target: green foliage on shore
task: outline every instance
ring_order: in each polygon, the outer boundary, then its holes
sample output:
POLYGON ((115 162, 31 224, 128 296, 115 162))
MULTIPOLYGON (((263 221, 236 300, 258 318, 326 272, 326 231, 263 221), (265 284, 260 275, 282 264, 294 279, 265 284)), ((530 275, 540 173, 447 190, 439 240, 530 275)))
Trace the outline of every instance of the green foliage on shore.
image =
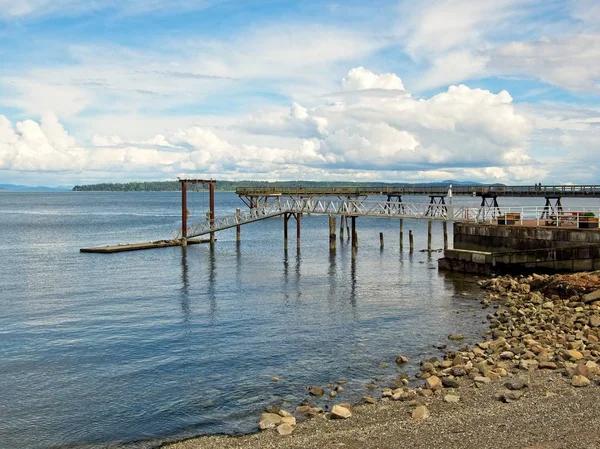
MULTIPOLYGON (((421 183, 417 184, 403 183, 363 182, 337 182, 315 181, 280 181, 276 182, 260 181, 225 181, 217 180, 216 185, 216 190, 221 191, 234 191, 239 187, 294 187, 298 186, 307 187, 341 187, 350 185, 356 187, 399 186, 423 185, 432 186, 445 186, 451 183, 456 185, 465 184, 475 184, 473 183, 462 183, 454 181, 445 181, 434 183, 421 183)), ((78 191, 131 192, 154 191, 180 191, 181 186, 179 181, 154 181, 152 182, 105 183, 86 185, 77 185, 71 190, 78 191)))

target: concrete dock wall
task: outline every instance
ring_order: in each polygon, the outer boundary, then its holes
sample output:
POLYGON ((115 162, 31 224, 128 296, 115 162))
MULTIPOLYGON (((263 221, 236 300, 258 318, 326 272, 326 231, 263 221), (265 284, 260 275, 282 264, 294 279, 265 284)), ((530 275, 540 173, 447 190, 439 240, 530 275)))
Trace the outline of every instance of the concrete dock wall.
POLYGON ((582 271, 600 270, 600 231, 591 229, 562 229, 509 226, 486 225, 458 223, 454 225, 454 249, 445 250, 445 257, 439 260, 439 269, 484 274, 539 272, 582 271))
POLYGON ((584 244, 600 244, 600 232, 596 229, 590 229, 538 227, 505 226, 491 225, 485 225, 462 223, 455 223, 454 228, 454 248, 468 250, 494 252, 572 247, 584 244))

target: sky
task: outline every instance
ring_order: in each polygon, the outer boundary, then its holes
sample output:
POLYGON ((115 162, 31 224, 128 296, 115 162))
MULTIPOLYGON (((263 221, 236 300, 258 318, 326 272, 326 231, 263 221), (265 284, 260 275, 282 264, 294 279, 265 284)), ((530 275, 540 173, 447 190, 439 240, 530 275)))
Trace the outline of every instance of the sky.
POLYGON ((161 0, 0 0, 0 184, 67 186, 92 183, 174 179, 180 176, 234 180, 297 180, 423 182, 450 180, 514 184, 600 184, 600 3, 595 0, 445 0, 405 1, 161 0))

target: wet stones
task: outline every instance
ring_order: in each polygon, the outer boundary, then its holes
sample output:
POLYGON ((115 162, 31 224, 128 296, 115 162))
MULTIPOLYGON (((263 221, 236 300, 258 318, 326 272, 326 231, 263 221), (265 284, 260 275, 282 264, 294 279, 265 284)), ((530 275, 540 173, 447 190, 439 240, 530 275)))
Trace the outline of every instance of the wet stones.
POLYGON ((448 334, 448 339, 454 341, 459 341, 464 340, 464 335, 462 334, 450 334, 449 336, 448 334))
POLYGON ((399 356, 395 359, 395 363, 399 365, 405 364, 409 362, 409 358, 405 356, 399 356))
POLYGON ((325 392, 323 388, 319 386, 309 386, 308 389, 309 394, 315 396, 319 397, 324 395, 325 392))

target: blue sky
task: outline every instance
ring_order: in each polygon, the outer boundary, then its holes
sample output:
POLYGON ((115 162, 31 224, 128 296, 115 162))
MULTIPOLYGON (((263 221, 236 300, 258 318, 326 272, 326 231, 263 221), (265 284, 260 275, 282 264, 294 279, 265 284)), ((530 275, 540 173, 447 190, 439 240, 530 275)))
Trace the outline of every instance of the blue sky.
POLYGON ((600 6, 589 0, 559 1, 504 0, 475 2, 464 0, 341 2, 304 1, 146 0, 85 2, 78 0, 0 0, 0 179, 3 183, 67 185, 91 182, 172 179, 178 176, 212 176, 218 179, 320 179, 416 182, 449 179, 513 183, 600 183, 600 168, 597 161, 600 137, 600 6))

